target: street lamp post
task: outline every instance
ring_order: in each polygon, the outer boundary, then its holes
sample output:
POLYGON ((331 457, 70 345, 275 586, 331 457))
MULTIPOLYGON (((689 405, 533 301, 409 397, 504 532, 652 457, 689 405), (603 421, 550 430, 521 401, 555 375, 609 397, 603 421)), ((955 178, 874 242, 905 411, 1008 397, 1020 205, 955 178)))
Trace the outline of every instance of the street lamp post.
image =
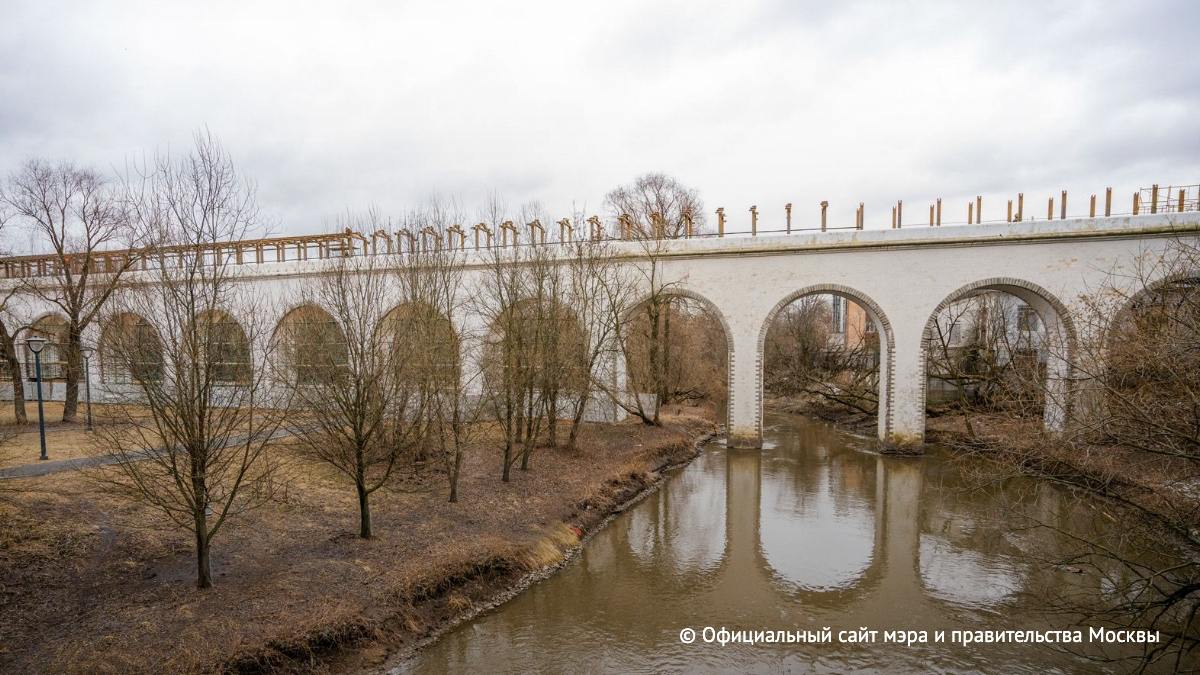
POLYGON ((87 431, 93 431, 93 423, 92 406, 90 390, 90 357, 94 351, 91 347, 85 346, 80 348, 80 352, 84 359, 85 373, 85 390, 87 411, 86 426, 87 431))
POLYGON ((26 344, 35 357, 35 371, 39 421, 40 447, 41 452, 40 460, 48 460, 45 432, 43 394, 42 387, 42 371, 40 359, 40 353, 48 340, 39 336, 33 336, 26 339, 26 344))

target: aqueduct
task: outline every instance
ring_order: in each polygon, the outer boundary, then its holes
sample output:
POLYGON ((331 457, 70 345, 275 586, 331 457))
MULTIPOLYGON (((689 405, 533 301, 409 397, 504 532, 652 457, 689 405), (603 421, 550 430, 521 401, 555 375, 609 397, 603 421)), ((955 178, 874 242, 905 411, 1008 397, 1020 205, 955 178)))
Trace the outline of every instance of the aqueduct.
MULTIPOLYGON (((1013 293, 1035 309, 1047 329, 1061 336, 1068 349, 1048 364, 1049 379, 1064 395, 1046 403, 1045 424, 1052 430, 1069 423, 1072 371, 1070 344, 1079 339, 1071 306, 1114 274, 1130 273, 1145 256, 1164 254, 1175 238, 1200 236, 1200 218, 1194 211, 1130 216, 879 230, 813 231, 781 235, 699 237, 657 241, 650 256, 644 242, 612 241, 609 252, 630 268, 657 265, 663 282, 676 292, 700 301, 716 315, 726 330, 729 349, 728 439, 731 447, 761 446, 763 410, 763 342, 772 318, 793 300, 811 294, 839 294, 864 308, 881 338, 878 437, 897 443, 920 443, 924 438, 926 382, 924 342, 934 316, 951 302, 989 288, 1013 293)), ((322 273, 330 257, 352 254, 392 255, 392 239, 350 233, 236 242, 218 247, 212 254, 237 264, 238 283, 255 284, 256 292, 275 301, 277 323, 292 309, 304 278, 322 273)), ((20 283, 54 272, 44 257, 0 259, 0 285, 14 290, 20 283)), ((471 247, 465 232, 456 226, 450 230, 465 256, 465 285, 486 283, 487 245, 471 247)), ((54 306, 19 291, 9 305, 30 323, 40 317, 54 317, 54 306)), ((94 399, 103 400, 129 385, 102 375, 103 353, 91 363, 94 399)), ((479 319, 466 310, 451 319, 456 333, 479 329, 479 319)), ((101 326, 91 326, 83 341, 102 347, 101 326)), ((63 396, 62 384, 50 382, 46 392, 52 399, 63 396)), ((266 346, 251 345, 250 350, 259 354, 266 346)))

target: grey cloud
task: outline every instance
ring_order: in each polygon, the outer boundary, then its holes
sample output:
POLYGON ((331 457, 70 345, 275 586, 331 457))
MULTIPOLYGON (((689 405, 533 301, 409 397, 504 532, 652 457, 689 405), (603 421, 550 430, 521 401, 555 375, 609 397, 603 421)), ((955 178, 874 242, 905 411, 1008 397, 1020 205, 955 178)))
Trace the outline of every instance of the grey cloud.
POLYGON ((30 155, 75 159, 104 168, 145 153, 186 147, 194 130, 204 124, 221 137, 245 172, 257 181, 263 209, 282 232, 321 230, 342 212, 372 204, 397 215, 433 193, 459 197, 469 212, 494 189, 514 206, 534 199, 565 215, 576 203, 598 210, 606 190, 645 171, 666 170, 699 189, 709 209, 725 206, 739 227, 750 203, 775 219, 788 201, 807 219, 823 198, 833 202, 832 216, 848 218, 860 200, 878 225, 896 198, 918 203, 932 195, 965 202, 967 195, 1048 194, 1062 188, 1092 192, 1113 181, 1124 191, 1152 181, 1200 181, 1200 61, 1191 54, 1200 6, 1190 2, 837 3, 764 0, 734 3, 616 1, 583 5, 545 1, 513 7, 485 2, 393 3, 241 3, 225 0, 193 6, 68 2, 28 3, 6 8, 0 42, 0 174, 9 172, 30 155))

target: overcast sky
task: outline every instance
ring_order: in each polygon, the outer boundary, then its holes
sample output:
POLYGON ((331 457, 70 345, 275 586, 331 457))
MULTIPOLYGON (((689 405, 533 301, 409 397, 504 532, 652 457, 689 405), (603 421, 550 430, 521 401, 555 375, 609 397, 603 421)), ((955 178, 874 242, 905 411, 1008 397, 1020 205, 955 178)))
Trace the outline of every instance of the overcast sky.
POLYGON ((1068 188, 1073 212, 1086 210, 1086 195, 1114 185, 1122 211, 1139 185, 1200 182, 1200 2, 859 3, 782 1, 428 2, 68 2, 0 0, 0 172, 7 174, 28 157, 71 159, 107 170, 155 150, 186 148, 195 129, 208 126, 258 186, 261 205, 279 233, 325 232, 338 213, 373 204, 397 214, 435 193, 459 198, 471 213, 492 189, 513 205, 539 199, 554 215, 569 215, 573 204, 599 211, 605 191, 646 171, 663 171, 700 190, 707 212, 724 205, 733 229, 748 227, 748 206, 758 204, 765 228, 781 226, 785 202, 795 203, 797 224, 814 224, 821 199, 831 201, 831 223, 851 225, 856 204, 865 201, 868 227, 889 225, 891 203, 903 198, 907 222, 925 221, 932 198, 946 197, 945 220, 964 220, 967 199, 985 195, 985 218, 1003 218, 1004 200, 1024 190, 1028 212, 1044 218, 1046 196, 1068 188))

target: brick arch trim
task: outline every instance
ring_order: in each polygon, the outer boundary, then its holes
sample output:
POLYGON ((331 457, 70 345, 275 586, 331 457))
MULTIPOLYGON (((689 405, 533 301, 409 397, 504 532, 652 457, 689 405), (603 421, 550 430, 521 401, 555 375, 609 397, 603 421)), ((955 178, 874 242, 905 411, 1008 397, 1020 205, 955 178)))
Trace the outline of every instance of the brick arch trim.
MULTIPOLYGON (((1007 277, 994 277, 980 280, 964 285, 948 295, 933 309, 926 322, 921 339, 921 350, 918 356, 920 377, 927 380, 927 354, 933 335, 933 328, 938 315, 953 303, 968 297, 976 291, 991 290, 1011 293, 1011 288, 1017 288, 1033 293, 1045 301, 1054 309, 1057 319, 1064 330, 1066 339, 1068 378, 1073 379, 1075 375, 1075 368, 1077 333, 1071 313, 1066 306, 1057 296, 1041 286, 1023 279, 1007 277)), ((924 411, 927 404, 928 386, 927 381, 922 381, 920 389, 921 393, 920 409, 924 411)), ((1074 397, 1068 396, 1068 404, 1074 397)), ((1067 414, 1069 419, 1070 413, 1068 409, 1067 414)))
POLYGON ((1188 281, 1194 281, 1200 284, 1200 269, 1196 269, 1167 275, 1147 284, 1124 300, 1113 314, 1104 324, 1104 332, 1101 344, 1106 352, 1118 321, 1127 316, 1137 302, 1168 286, 1188 281))

